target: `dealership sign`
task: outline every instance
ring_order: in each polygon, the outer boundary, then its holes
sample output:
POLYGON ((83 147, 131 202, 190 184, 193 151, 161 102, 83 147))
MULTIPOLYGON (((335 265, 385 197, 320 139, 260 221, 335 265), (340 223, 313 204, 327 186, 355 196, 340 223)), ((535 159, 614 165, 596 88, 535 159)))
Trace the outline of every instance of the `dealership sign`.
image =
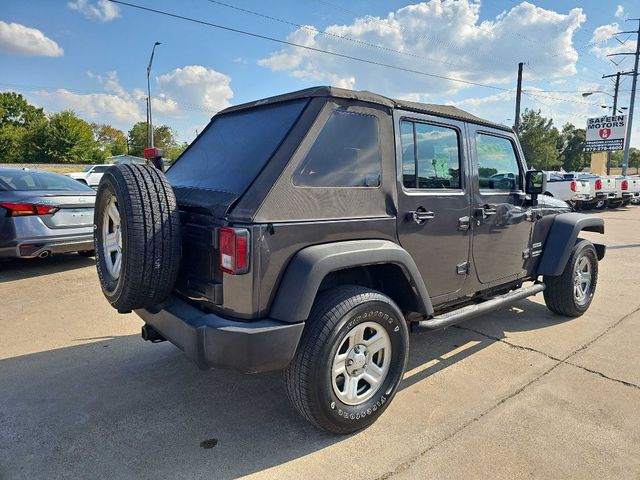
POLYGON ((626 115, 617 115, 613 116, 605 116, 587 119, 586 138, 584 152, 590 152, 611 151, 624 149, 624 142, 626 130, 626 115))

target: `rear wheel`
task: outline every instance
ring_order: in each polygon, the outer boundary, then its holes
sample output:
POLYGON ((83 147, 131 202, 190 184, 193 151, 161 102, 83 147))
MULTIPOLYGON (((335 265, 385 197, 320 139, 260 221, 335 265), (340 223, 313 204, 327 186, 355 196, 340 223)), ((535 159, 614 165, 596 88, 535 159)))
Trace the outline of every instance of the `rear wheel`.
POLYGON ((172 189, 161 171, 147 165, 118 165, 108 169, 103 176, 97 193, 94 220, 97 269, 103 293, 112 306, 122 312, 149 307, 163 301, 172 291, 177 275, 180 262, 181 247, 179 214, 172 189))
POLYGON ((296 355, 285 371, 284 376, 289 398, 298 412, 311 423, 320 428, 335 433, 346 434, 367 427, 379 417, 395 395, 404 372, 408 349, 408 329, 402 313, 391 299, 376 291, 356 286, 341 286, 321 294, 316 301, 306 325, 296 355))
POLYGON ((579 240, 574 247, 563 272, 560 276, 545 276, 544 281, 546 285, 544 292, 545 303, 550 310, 558 314, 573 317, 579 316, 586 312, 591 304, 597 283, 598 275, 598 261, 596 251, 592 243, 586 240, 579 240))
POLYGON ((607 208, 614 209, 620 208, 623 204, 623 201, 621 200, 614 200, 616 201, 611 201, 607 202, 607 208))

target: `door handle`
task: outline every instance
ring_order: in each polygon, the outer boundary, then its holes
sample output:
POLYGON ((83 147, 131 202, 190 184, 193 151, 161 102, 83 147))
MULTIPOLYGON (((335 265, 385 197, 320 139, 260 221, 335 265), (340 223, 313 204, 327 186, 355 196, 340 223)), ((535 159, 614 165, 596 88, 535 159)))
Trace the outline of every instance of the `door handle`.
POLYGON ((497 214, 497 210, 495 207, 491 207, 487 206, 483 208, 483 212, 485 216, 491 216, 497 214))
POLYGON ((497 214, 497 209, 495 205, 491 205, 487 204, 483 206, 476 208, 474 212, 474 216, 478 218, 486 219, 489 217, 497 214))
POLYGON ((424 224, 428 220, 435 218, 435 213, 432 211, 427 211, 419 209, 417 210, 408 212, 407 217, 413 221, 418 224, 424 224))

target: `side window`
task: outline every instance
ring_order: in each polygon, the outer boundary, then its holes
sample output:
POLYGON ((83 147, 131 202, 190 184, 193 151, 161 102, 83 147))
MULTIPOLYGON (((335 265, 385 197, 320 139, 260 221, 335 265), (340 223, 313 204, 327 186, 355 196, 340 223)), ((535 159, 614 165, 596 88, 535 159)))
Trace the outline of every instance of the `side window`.
POLYGON ((479 185, 480 189, 499 190, 516 190, 520 188, 520 170, 513 144, 509 139, 481 133, 476 133, 476 148, 478 163, 479 185))
POLYGON ((460 160, 458 132, 452 128, 410 121, 401 121, 402 163, 403 183, 406 188, 436 189, 460 189, 460 160))
POLYGON ((104 173, 110 167, 104 166, 95 166, 91 172, 92 173, 104 173))
POLYGON ((349 112, 342 110, 335 110, 324 125, 318 137, 293 176, 294 185, 304 187, 379 187, 381 179, 381 154, 380 150, 378 121, 376 116, 349 112))

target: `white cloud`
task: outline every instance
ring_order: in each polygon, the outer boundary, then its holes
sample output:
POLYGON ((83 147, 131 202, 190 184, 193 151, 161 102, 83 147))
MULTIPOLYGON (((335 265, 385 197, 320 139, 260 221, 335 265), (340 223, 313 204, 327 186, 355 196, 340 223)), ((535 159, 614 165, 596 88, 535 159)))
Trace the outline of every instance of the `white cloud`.
POLYGON ((119 9, 117 5, 107 0, 99 0, 95 3, 88 0, 75 0, 67 3, 67 6, 72 9, 81 12, 86 18, 103 22, 111 21, 119 16, 119 9))
MULTIPOLYGON (((427 2, 404 7, 383 17, 362 17, 347 25, 330 25, 324 31, 329 35, 324 35, 307 26, 292 32, 288 37, 289 41, 311 47, 395 65, 404 68, 476 82, 510 86, 513 82, 515 68, 520 61, 529 61, 528 75, 530 79, 553 79, 575 74, 578 53, 573 47, 572 38, 574 33, 587 18, 579 7, 564 15, 523 2, 489 20, 480 21, 480 3, 473 0, 431 0, 427 2), (334 36, 346 37, 403 53, 398 55, 372 46, 366 47, 334 36)), ((368 89, 391 95, 401 95, 421 98, 428 94, 452 93, 470 86, 412 73, 397 71, 294 47, 286 47, 258 61, 259 65, 278 71, 287 71, 291 76, 315 82, 325 82, 340 86, 368 89)))
POLYGON ((623 18, 625 13, 624 11, 624 7, 621 5, 617 5, 617 7, 615 11, 615 17, 619 18, 623 18))
POLYGON ((18 23, 7 23, 0 20, 0 50, 9 53, 30 56, 37 56, 58 57, 63 55, 64 51, 56 42, 46 36, 39 30, 34 28, 30 28, 18 23))
POLYGON ((166 74, 160 75, 157 79, 160 90, 166 97, 176 99, 177 104, 189 108, 203 108, 214 113, 229 106, 234 94, 230 86, 231 78, 224 74, 200 65, 189 65, 181 68, 177 68, 166 74))
MULTIPOLYGON (((631 35, 627 37, 623 36, 618 36, 614 37, 613 34, 621 31, 621 26, 615 22, 614 23, 602 25, 594 29, 590 43, 593 44, 591 51, 594 55, 602 59, 607 59, 608 55, 616 53, 631 52, 635 51, 636 43, 635 35, 631 35)), ((619 56, 617 62, 622 58, 619 56)))

